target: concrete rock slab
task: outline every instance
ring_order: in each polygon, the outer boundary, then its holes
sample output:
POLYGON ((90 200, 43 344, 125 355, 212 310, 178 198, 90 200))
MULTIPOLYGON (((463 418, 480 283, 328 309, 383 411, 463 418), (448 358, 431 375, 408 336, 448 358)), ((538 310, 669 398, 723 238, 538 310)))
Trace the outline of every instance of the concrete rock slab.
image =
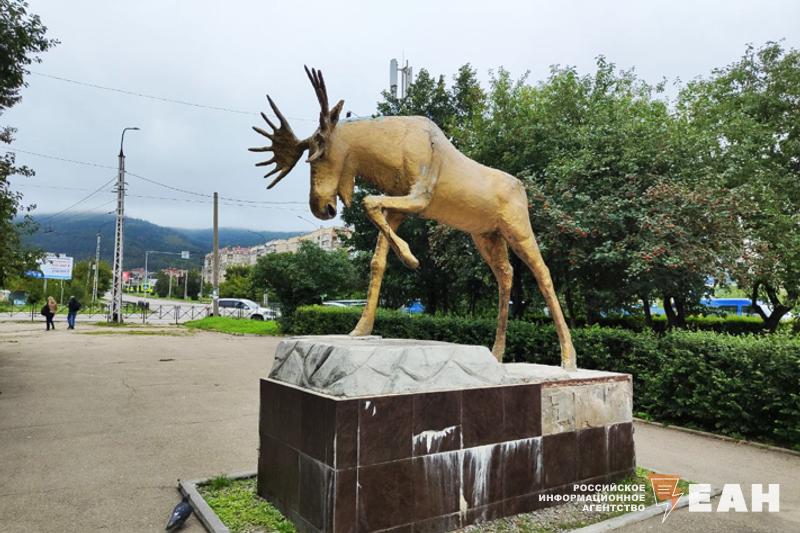
POLYGON ((275 363, 268 377, 328 395, 352 397, 370 395, 404 393, 422 390, 440 390, 483 386, 503 383, 505 371, 486 347, 462 345, 441 342, 398 339, 356 338, 341 336, 299 337, 280 342, 275 355, 275 363))
MULTIPOLYGON (((352 337, 345 335, 299 336, 285 340, 279 344, 269 378, 331 396, 350 397, 481 387, 505 384, 563 382, 567 385, 600 378, 619 379, 622 375, 615 373, 581 369, 569 372, 557 366, 525 363, 500 364, 486 347, 425 340, 397 339, 384 339, 378 336, 352 337)), ((565 413, 563 432, 575 429, 575 409, 565 405, 557 411, 565 413)), ((592 411, 595 404, 601 403, 607 392, 599 391, 595 400, 585 398, 585 410, 592 411)), ((618 402, 624 404, 624 394, 618 402)), ((561 403, 570 401, 565 397, 561 403)))

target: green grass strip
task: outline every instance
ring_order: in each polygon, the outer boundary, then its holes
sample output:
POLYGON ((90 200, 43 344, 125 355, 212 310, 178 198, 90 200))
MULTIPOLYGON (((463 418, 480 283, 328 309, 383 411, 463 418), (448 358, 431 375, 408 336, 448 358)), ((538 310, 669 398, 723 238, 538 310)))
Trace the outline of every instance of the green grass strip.
POLYGON ((220 476, 203 485, 197 487, 199 492, 224 524, 234 533, 247 533, 255 531, 265 531, 285 533, 296 533, 295 526, 269 503, 256 494, 256 478, 233 480, 220 476))
POLYGON ((281 334, 279 326, 276 321, 265 321, 224 317, 208 317, 203 319, 186 322, 184 325, 191 329, 196 329, 234 334, 268 335, 272 336, 281 334))

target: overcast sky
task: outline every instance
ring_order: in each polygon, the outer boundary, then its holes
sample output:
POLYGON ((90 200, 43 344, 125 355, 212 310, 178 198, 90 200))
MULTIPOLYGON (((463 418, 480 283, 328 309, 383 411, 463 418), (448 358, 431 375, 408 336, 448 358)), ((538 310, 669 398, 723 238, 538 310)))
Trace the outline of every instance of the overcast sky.
MULTIPOLYGON (((19 128, 14 148, 69 159, 116 167, 121 128, 138 125, 142 131, 126 133, 127 171, 182 189, 253 201, 300 202, 256 208, 222 204, 220 213, 221 225, 263 230, 309 230, 317 223, 308 209, 308 165, 302 162, 275 188, 267 192, 262 170, 252 166, 258 157, 245 149, 264 143, 249 127, 261 123, 256 113, 266 108, 265 93, 273 96, 301 138, 315 129, 318 104, 301 66, 316 66, 324 71, 331 100, 345 99, 345 109, 369 116, 387 85, 389 59, 406 57, 412 66, 451 77, 459 66, 469 61, 486 81, 489 70, 504 65, 515 77, 529 70, 531 81, 545 78, 550 64, 576 65, 582 73, 592 71, 596 55, 603 54, 620 67, 633 67, 644 80, 691 79, 740 58, 747 44, 783 39, 787 47, 800 48, 800 2, 792 1, 467 1, 338 2, 196 1, 141 0, 134 2, 31 0, 30 6, 61 44, 42 56, 43 62, 30 68, 37 73, 162 97, 250 112, 246 114, 191 107, 97 89, 31 74, 22 102, 3 116, 0 123, 19 128)), ((17 160, 36 169, 36 177, 11 181, 41 213, 56 213, 81 199, 115 175, 114 169, 76 164, 20 153, 17 160)), ((188 195, 129 176, 126 214, 164 225, 199 228, 212 225, 211 198, 188 195)), ((102 191, 70 211, 113 209, 114 195, 102 191)))

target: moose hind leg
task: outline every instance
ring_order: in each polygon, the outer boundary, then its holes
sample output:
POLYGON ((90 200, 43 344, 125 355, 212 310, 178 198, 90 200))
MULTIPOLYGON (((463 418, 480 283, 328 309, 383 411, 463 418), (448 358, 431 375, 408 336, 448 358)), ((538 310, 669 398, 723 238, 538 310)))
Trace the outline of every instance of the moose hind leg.
POLYGON ((527 227, 509 227, 504 233, 515 254, 530 268, 537 282, 540 291, 544 297, 557 331, 561 352, 561 359, 562 367, 570 372, 576 370, 576 356, 569 329, 564 318, 560 304, 555 292, 549 270, 544 261, 529 222, 526 217, 527 227))
POLYGON ((513 269, 509 261, 507 243, 499 233, 473 234, 472 237, 477 249, 491 269, 498 283, 498 314, 496 335, 492 351, 493 355, 501 362, 505 351, 506 335, 509 307, 510 294, 513 278, 513 269))
MULTIPOLYGON (((367 302, 360 318, 356 326, 350 333, 351 336, 365 336, 371 334, 373 327, 379 300, 380 290, 387 263, 387 259, 389 248, 389 244, 388 240, 382 232, 379 232, 375 251, 370 264, 370 279, 367 296, 367 302)), ((395 231, 404 218, 404 215, 397 213, 391 213, 386 216, 389 226, 395 231)))

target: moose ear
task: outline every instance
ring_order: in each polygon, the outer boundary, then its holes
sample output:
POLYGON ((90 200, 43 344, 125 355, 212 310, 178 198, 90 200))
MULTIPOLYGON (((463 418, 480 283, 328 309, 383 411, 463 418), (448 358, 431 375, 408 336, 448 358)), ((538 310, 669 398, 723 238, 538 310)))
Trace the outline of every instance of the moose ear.
POLYGON ((338 122, 340 114, 344 104, 344 100, 340 100, 333 108, 329 113, 330 121, 332 127, 338 122))

